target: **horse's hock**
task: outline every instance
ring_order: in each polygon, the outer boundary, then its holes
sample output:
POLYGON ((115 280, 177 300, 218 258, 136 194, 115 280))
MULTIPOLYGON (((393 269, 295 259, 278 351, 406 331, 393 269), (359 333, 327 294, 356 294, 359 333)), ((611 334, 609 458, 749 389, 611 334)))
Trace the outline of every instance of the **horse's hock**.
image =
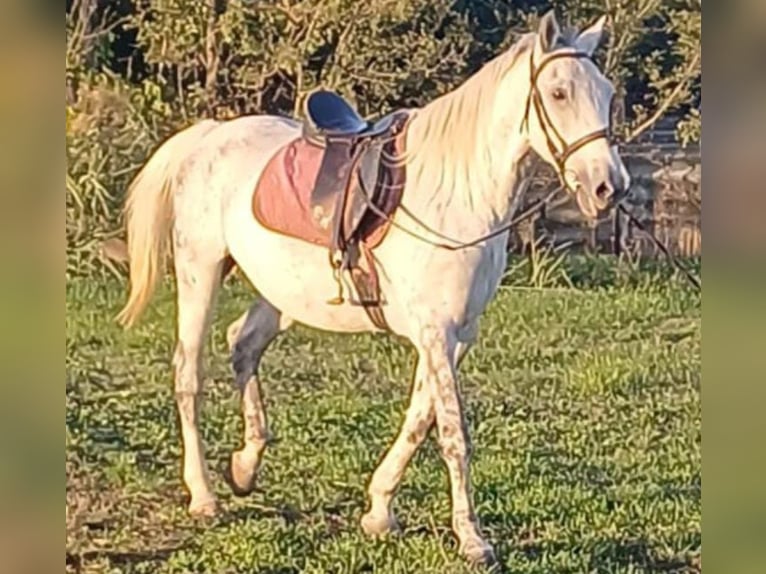
MULTIPOLYGON (((673 254, 683 256, 697 256, 701 254, 701 156, 698 146, 682 148, 676 144, 654 145, 639 144, 628 148, 623 154, 632 178, 631 190, 627 203, 631 211, 673 254)), ((615 222, 612 215, 595 222, 584 217, 573 199, 556 196, 551 205, 534 221, 513 231, 511 239, 511 249, 521 252, 534 237, 544 236, 557 245, 570 243, 573 250, 587 250, 612 253, 615 248, 615 222)), ((660 255, 654 243, 640 231, 624 224, 621 231, 623 248, 648 256, 660 255)), ((558 184, 554 173, 541 166, 536 182, 532 184, 525 202, 525 207, 541 198, 558 184)))

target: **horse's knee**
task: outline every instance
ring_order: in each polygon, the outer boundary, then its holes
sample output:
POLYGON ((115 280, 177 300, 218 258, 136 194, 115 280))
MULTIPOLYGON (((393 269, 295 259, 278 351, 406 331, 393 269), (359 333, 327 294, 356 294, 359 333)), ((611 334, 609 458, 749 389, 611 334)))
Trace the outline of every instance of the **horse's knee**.
POLYGON ((176 395, 185 394, 197 394, 200 390, 201 383, 199 374, 200 356, 200 349, 180 342, 176 346, 174 353, 172 362, 174 371, 174 384, 176 395))
POLYGON ((472 454, 472 448, 469 442, 444 440, 439 442, 439 445, 442 457, 446 461, 452 463, 466 464, 470 461, 472 454))
POLYGON ((473 449, 471 440, 467 430, 461 420, 456 416, 454 421, 452 417, 446 421, 440 421, 438 424, 438 444, 443 458, 448 461, 469 461, 473 453, 473 449))

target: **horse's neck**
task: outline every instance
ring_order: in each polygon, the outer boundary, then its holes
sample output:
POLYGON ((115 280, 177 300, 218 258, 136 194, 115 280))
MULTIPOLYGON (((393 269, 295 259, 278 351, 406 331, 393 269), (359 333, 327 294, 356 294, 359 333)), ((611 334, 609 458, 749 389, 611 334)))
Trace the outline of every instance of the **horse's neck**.
POLYGON ((530 146, 520 130, 528 86, 524 64, 520 64, 507 71, 506 81, 519 86, 512 94, 498 94, 496 90, 497 70, 483 69, 458 88, 417 111, 409 127, 408 143, 414 144, 414 153, 408 168, 408 190, 405 201, 408 208, 431 228, 465 242, 480 234, 491 232, 506 220, 518 203, 514 197, 524 176, 522 172, 530 146))

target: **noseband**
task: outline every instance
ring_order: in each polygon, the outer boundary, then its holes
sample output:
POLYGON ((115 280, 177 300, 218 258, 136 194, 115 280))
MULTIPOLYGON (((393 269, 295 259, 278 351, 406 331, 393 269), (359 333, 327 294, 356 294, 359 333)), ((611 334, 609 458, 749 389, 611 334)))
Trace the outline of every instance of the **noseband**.
POLYGON ((523 130, 525 125, 529 130, 529 116, 531 107, 534 107, 549 150, 556 164, 558 174, 564 187, 571 192, 575 192, 568 183, 565 176, 565 165, 568 158, 580 149, 588 144, 603 138, 611 144, 611 112, 609 122, 606 127, 588 134, 570 143, 566 142, 551 120, 543 104, 542 96, 537 84, 541 72, 547 64, 555 60, 564 58, 591 59, 590 55, 582 52, 558 52, 547 57, 535 68, 533 58, 534 50, 530 54, 530 91, 527 99, 524 117, 521 126, 523 130))

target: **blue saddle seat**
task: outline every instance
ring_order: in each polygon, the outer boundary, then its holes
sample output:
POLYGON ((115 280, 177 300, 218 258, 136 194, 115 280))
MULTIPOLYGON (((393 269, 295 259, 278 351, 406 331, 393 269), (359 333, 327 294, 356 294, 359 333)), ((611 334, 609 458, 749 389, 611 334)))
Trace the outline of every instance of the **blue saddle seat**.
POLYGON ((324 135, 340 137, 367 138, 385 134, 390 130, 394 122, 394 116, 390 114, 374 122, 365 121, 348 101, 336 92, 325 90, 318 90, 311 93, 307 99, 306 110, 308 118, 313 127, 324 135))

